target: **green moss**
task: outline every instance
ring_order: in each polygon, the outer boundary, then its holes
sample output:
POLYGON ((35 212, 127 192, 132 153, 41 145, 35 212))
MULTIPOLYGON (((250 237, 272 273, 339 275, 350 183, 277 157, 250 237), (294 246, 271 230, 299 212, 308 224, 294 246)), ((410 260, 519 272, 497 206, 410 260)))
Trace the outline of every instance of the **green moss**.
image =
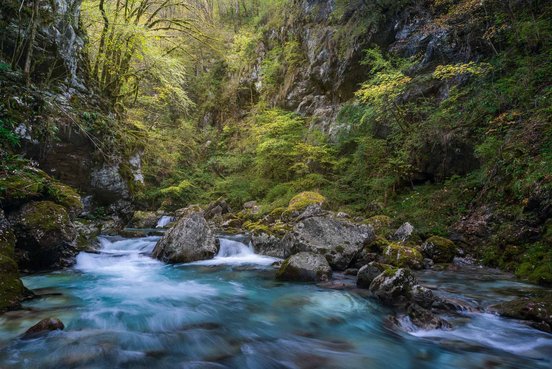
POLYGON ((24 293, 24 287, 19 277, 18 273, 0 273, 0 311, 4 311, 9 309, 18 306, 21 299, 24 293))
POLYGON ((82 211, 83 207, 80 196, 73 188, 69 186, 56 181, 51 180, 49 184, 47 191, 50 198, 55 202, 67 208, 70 212, 74 212, 76 216, 82 211))
POLYGON ((265 233, 269 235, 283 235, 292 228, 288 225, 280 221, 276 221, 275 223, 269 224, 264 223, 261 221, 252 221, 248 220, 243 223, 242 227, 246 230, 252 233, 256 234, 265 233))
POLYGON ((424 254, 435 262, 438 263, 448 263, 452 261, 456 253, 456 247, 454 243, 450 240, 443 237, 437 236, 433 236, 426 240, 426 241, 422 247, 424 254))
POLYGON ((411 247, 404 246, 394 243, 390 243, 385 249, 383 254, 385 262, 389 264, 400 268, 407 267, 415 269, 420 269, 423 265, 423 257, 421 253, 416 249, 411 247))
POLYGON ((70 221, 68 214, 64 207, 48 200, 34 203, 25 213, 24 216, 27 226, 35 229, 39 229, 47 232, 57 230, 62 226, 69 223, 70 221))
POLYGON ((301 211, 307 208, 308 206, 316 204, 323 204, 326 202, 326 198, 322 195, 316 192, 308 191, 304 191, 293 197, 290 201, 288 205, 287 212, 296 212, 301 211))
POLYGON ((390 243, 390 241, 389 241, 383 237, 379 236, 375 236, 377 237, 370 243, 366 246, 371 252, 381 253, 390 243))
POLYGON ((0 179, 0 198, 8 202, 19 201, 25 201, 42 196, 47 187, 47 180, 44 176, 40 175, 38 171, 35 172, 30 170, 18 170, 0 179))
POLYGON ((521 262, 515 271, 517 276, 535 283, 546 285, 552 285, 552 250, 549 245, 542 243, 534 243, 536 244, 529 245, 521 257, 521 262))

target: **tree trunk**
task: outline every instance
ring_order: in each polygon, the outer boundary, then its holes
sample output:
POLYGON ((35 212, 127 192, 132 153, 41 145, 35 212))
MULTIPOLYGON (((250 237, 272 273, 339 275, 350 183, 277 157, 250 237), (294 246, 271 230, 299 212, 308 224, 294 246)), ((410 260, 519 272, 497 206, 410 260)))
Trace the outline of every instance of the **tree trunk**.
POLYGON ((31 82, 31 68, 34 45, 38 24, 38 20, 39 4, 40 0, 34 0, 31 21, 31 29, 29 38, 26 58, 24 66, 24 73, 26 80, 28 86, 31 82))

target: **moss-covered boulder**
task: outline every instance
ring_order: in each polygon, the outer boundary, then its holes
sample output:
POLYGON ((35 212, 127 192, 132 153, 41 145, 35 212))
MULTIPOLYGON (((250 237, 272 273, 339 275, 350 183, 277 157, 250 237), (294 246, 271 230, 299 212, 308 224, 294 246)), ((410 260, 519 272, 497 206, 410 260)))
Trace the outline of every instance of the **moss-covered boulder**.
POLYGON ((421 248, 423 253, 426 257, 431 259, 437 263, 448 263, 452 262, 456 253, 456 247, 454 243, 450 240, 442 237, 436 236, 432 236, 423 243, 421 248))
POLYGON ((4 207, 8 209, 13 209, 33 200, 49 200, 65 207, 69 215, 73 218, 82 213, 83 207, 80 196, 75 189, 52 178, 43 171, 33 167, 24 167, 17 170, 15 170, 0 178, 0 198, 4 207))
POLYGON ((540 291, 531 296, 527 296, 492 306, 491 308, 503 316, 527 321, 532 326, 546 332, 552 333, 552 293, 545 291, 540 291))
POLYGON ((323 206, 326 202, 326 198, 322 195, 316 192, 309 191, 305 191, 298 194, 291 199, 285 212, 291 214, 301 212, 311 205, 318 205, 323 206))
POLYGON ((66 208, 67 211, 70 217, 73 219, 83 212, 83 206, 80 195, 76 191, 76 190, 69 186, 50 179, 47 190, 49 199, 66 208))
POLYGON ((290 257, 284 261, 277 272, 276 277, 278 280, 310 282, 327 281, 331 278, 332 272, 331 268, 326 259, 321 255, 308 252, 301 252, 290 257))
POLYGON ((385 263, 401 268, 407 267, 413 269, 421 269, 423 266, 423 261, 424 259, 421 253, 416 249, 412 247, 404 246, 395 243, 391 243, 383 250, 383 258, 385 263))
POLYGON ((17 240, 15 253, 17 261, 21 268, 33 271, 62 267, 72 264, 74 257, 77 252, 75 245, 76 231, 65 208, 50 201, 29 202, 15 213, 10 214, 10 222, 13 226, 17 240))
POLYGON ((0 209, 0 312, 17 307, 23 296, 25 291, 22 283, 19 277, 18 267, 16 263, 13 259, 16 239, 10 225, 5 217, 2 209, 0 209))

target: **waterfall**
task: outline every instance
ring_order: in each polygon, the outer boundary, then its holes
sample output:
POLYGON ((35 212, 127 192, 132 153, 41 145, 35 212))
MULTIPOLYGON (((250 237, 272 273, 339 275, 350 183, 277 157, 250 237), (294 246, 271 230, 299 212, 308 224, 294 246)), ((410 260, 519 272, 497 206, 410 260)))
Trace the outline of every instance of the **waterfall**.
POLYGON ((157 223, 156 228, 163 228, 167 226, 168 224, 174 220, 174 217, 165 215, 160 218, 159 219, 157 223))
POLYGON ((270 265, 279 259, 262 255, 256 254, 251 244, 245 244, 241 238, 232 238, 229 236, 219 238, 219 250, 216 256, 212 259, 195 262, 189 264, 200 265, 270 265))

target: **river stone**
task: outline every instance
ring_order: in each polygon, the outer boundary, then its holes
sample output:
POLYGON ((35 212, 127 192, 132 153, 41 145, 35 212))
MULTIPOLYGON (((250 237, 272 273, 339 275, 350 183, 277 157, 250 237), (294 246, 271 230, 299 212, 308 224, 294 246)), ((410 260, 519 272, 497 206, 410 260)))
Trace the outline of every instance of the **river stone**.
POLYGON ((369 289, 375 297, 376 297, 386 305, 403 305, 411 301, 412 297, 412 287, 418 284, 415 277, 410 269, 404 268, 398 269, 388 268, 371 282, 369 289))
POLYGON ((526 321, 532 326, 545 332, 552 333, 552 293, 545 291, 540 291, 534 295, 536 296, 524 297, 492 306, 491 309, 495 311, 499 314, 506 317, 518 319, 526 321))
POLYGON ((447 329, 451 327, 450 323, 446 321, 438 316, 432 313, 430 310, 418 305, 414 303, 415 304, 410 304, 407 308, 407 314, 413 324, 422 329, 426 330, 443 329, 447 329))
POLYGON ((251 239, 254 249, 257 254, 265 255, 280 258, 284 258, 285 254, 282 243, 282 238, 262 232, 258 234, 252 234, 251 239))
POLYGON ((58 330, 63 330, 65 327, 61 320, 54 318, 47 318, 42 320, 30 328, 23 334, 23 338, 32 338, 42 334, 49 333, 47 332, 58 330))
POLYGON ((31 271, 37 271, 47 269, 64 267, 72 264, 77 251, 75 246, 76 230, 70 219, 68 214, 64 207, 49 201, 29 202, 16 212, 11 214, 9 219, 13 227, 17 240, 15 253, 16 259, 20 267, 31 271))
POLYGON ((178 220, 176 224, 168 230, 155 247, 152 254, 154 258, 170 263, 180 263, 211 259, 215 256, 218 251, 218 245, 214 234, 200 211, 189 215, 178 220))
POLYGON ((376 262, 370 262, 369 264, 365 265, 358 270, 356 285, 361 288, 368 288, 374 279, 379 275, 386 269, 384 265, 376 262))
POLYGON ((414 269, 422 269, 424 265, 424 259, 421 253, 416 249, 411 247, 405 246, 400 245, 395 243, 391 243, 387 246, 386 246, 383 252, 383 258, 386 264, 390 264, 394 266, 402 268, 406 267, 414 269))
POLYGON ((275 277, 280 280, 314 282, 325 281, 331 279, 332 271, 326 259, 321 255, 308 252, 300 252, 290 257, 283 262, 275 277))
POLYGON ((304 219, 297 223, 292 230, 285 235, 282 242, 284 248, 285 256, 290 256, 297 253, 305 251, 323 255, 328 261, 331 267, 337 270, 345 270, 357 254, 365 245, 373 240, 375 236, 371 226, 355 224, 342 219, 337 219, 330 216, 317 216, 304 219))
POLYGON ((431 259, 436 263, 448 263, 452 262, 456 253, 456 248, 454 242, 445 238, 437 236, 432 236, 422 244, 422 251, 425 256, 431 259))

